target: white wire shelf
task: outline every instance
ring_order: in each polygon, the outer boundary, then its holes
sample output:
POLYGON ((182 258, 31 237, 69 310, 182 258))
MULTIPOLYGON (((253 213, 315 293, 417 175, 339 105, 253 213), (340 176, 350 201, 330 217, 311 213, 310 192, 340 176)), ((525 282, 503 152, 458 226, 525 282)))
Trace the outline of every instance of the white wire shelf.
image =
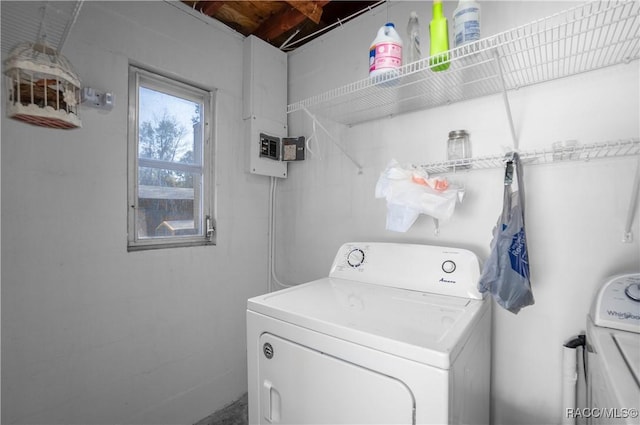
POLYGON ((312 114, 325 117, 339 123, 350 125, 417 110, 430 108, 519 88, 635 60, 640 57, 640 2, 619 0, 610 2, 590 2, 496 35, 449 51, 450 65, 448 71, 432 72, 427 58, 405 65, 396 71, 373 78, 367 78, 288 105, 287 113, 306 109, 312 114))
MULTIPOLYGON (((597 159, 628 156, 640 155, 640 139, 630 139, 582 145, 566 146, 559 148, 542 149, 518 152, 523 165, 556 163, 564 161, 588 161, 597 159)), ((438 174, 481 169, 498 168, 504 167, 505 161, 505 155, 493 155, 487 156, 429 163, 421 166, 428 174, 438 174)))

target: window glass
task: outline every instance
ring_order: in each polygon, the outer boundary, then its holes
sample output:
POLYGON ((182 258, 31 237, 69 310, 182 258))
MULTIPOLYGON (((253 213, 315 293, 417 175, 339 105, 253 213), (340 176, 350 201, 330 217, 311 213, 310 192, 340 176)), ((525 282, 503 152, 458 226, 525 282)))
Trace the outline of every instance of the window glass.
POLYGON ((135 111, 130 118, 129 211, 129 249, 140 249, 213 243, 213 218, 211 214, 210 171, 209 126, 207 118, 210 108, 210 93, 131 66, 130 77, 130 111, 135 111))

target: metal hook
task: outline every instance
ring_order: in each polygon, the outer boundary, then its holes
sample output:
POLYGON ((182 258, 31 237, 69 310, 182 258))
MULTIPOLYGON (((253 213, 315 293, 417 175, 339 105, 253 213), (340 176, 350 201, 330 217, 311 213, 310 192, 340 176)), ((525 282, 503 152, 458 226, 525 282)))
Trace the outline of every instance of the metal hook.
POLYGON ((512 184, 513 180, 514 167, 513 166, 515 158, 515 152, 508 152, 504 158, 504 162, 506 163, 504 179, 504 186, 508 186, 512 184))

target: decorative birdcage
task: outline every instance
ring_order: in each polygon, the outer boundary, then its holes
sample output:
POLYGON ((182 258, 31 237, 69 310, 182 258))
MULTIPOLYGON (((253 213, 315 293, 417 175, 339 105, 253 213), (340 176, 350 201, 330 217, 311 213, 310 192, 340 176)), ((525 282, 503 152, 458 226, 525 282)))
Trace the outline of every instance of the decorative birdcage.
POLYGON ((12 49, 5 63, 5 72, 7 83, 7 115, 12 118, 36 125, 52 128, 67 129, 78 128, 82 126, 78 113, 81 93, 81 84, 69 61, 57 51, 43 42, 34 43, 26 42, 19 44, 12 49))

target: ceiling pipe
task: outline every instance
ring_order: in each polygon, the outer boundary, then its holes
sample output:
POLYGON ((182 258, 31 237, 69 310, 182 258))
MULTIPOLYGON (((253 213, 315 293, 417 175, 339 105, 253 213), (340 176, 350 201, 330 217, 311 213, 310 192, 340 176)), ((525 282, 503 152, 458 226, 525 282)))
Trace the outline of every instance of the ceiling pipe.
POLYGON ((362 14, 372 10, 374 8, 386 2, 386 0, 381 0, 374 4, 370 5, 363 9, 350 15, 342 20, 338 19, 338 21, 319 30, 313 33, 294 41, 287 45, 289 41, 295 34, 286 41, 279 49, 283 50, 297 44, 309 38, 314 37, 327 31, 328 31, 338 25, 341 26, 345 23, 354 18, 362 14))

